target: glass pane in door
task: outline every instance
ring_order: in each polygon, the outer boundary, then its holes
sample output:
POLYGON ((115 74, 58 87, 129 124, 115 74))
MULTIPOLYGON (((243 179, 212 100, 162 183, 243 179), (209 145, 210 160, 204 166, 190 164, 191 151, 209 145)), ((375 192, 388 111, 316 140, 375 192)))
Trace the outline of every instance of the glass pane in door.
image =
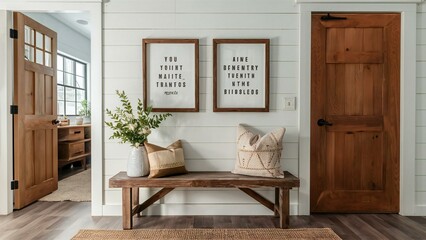
POLYGON ((43 51, 42 51, 38 49, 36 49, 36 63, 39 64, 43 65, 43 51))
POLYGON ((36 47, 42 49, 43 49, 44 42, 43 41, 43 34, 36 31, 36 47))
POLYGON ((30 26, 25 26, 25 43, 30 45, 34 45, 34 30, 29 27, 30 26))

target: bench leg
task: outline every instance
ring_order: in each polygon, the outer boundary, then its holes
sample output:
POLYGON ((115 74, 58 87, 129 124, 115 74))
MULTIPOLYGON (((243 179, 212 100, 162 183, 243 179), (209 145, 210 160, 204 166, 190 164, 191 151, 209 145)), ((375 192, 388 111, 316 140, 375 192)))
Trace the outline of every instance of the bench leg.
POLYGON ((279 188, 275 188, 275 198, 274 211, 274 215, 275 217, 279 217, 280 216, 279 209, 280 209, 279 206, 279 188))
MULTIPOLYGON (((132 208, 138 205, 139 205, 139 187, 136 187, 132 188, 132 208)), ((137 217, 141 217, 141 213, 139 211, 137 214, 137 217)))
POLYGON ((289 222, 289 189, 284 188, 280 188, 279 191, 279 200, 280 220, 280 228, 288 228, 289 222))
POLYGON ((132 220, 133 222, 132 213, 132 189, 130 188, 122 188, 122 214, 123 230, 133 229, 132 228, 132 220))

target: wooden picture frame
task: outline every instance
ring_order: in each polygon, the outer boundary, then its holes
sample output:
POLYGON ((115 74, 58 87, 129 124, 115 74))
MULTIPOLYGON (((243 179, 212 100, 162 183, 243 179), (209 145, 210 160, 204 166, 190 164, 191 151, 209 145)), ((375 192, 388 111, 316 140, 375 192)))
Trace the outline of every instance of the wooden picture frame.
POLYGON ((270 39, 213 39, 213 46, 213 112, 269 112, 269 59, 270 39))
POLYGON ((152 112, 199 112, 199 39, 143 39, 142 43, 143 67, 143 90, 144 94, 143 99, 144 107, 152 106, 152 112))

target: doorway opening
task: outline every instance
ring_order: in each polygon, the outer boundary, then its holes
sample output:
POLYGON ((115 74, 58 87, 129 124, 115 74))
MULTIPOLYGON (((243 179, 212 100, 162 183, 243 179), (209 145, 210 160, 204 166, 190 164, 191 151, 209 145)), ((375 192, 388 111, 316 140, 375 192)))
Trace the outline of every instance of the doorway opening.
POLYGON ((79 22, 89 23, 88 14, 50 13, 14 12, 14 27, 20 37, 14 41, 15 82, 14 101, 22 109, 14 115, 14 153, 14 180, 22 183, 20 188, 15 189, 14 209, 20 209, 38 200, 45 201, 91 201, 91 173, 90 168, 91 156, 90 93, 90 29, 85 35, 85 25, 79 30, 79 22), (79 19, 74 26, 70 23, 74 17, 79 19), (83 126, 83 116, 86 121, 83 126))

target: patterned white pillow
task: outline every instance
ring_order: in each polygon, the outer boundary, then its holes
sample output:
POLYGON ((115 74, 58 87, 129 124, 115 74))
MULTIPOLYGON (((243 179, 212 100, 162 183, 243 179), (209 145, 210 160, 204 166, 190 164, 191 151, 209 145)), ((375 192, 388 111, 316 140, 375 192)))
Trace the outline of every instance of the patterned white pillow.
POLYGON ((282 150, 282 140, 285 132, 285 128, 279 128, 263 136, 257 135, 250 131, 241 124, 238 126, 237 137, 237 157, 235 165, 235 169, 231 173, 254 176, 277 178, 284 178, 284 175, 280 165, 280 161, 282 150))

